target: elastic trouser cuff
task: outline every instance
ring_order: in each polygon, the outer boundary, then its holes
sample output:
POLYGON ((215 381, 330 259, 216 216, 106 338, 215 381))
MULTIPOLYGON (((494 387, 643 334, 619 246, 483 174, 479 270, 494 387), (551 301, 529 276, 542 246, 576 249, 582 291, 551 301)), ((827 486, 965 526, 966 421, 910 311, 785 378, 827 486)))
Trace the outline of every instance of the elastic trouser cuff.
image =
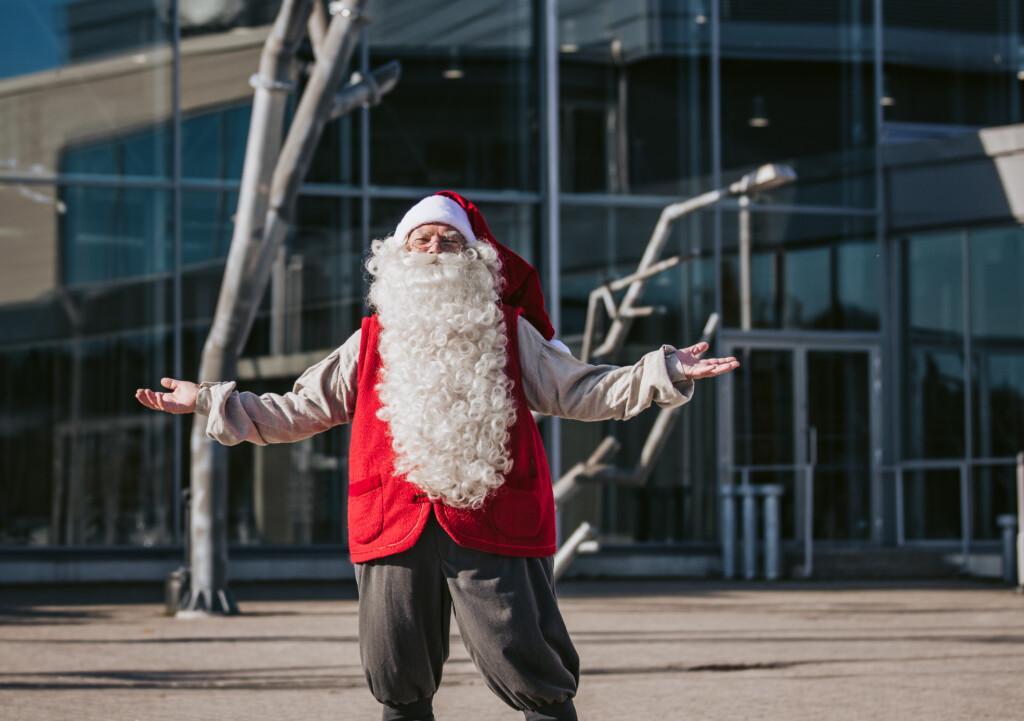
POLYGON ((525 721, 577 721, 577 715, 572 698, 562 702, 547 705, 531 710, 524 710, 525 721))
POLYGON ((383 710, 382 721, 434 721, 434 716, 432 710, 432 698, 427 698, 406 704, 397 704, 385 703, 383 710))

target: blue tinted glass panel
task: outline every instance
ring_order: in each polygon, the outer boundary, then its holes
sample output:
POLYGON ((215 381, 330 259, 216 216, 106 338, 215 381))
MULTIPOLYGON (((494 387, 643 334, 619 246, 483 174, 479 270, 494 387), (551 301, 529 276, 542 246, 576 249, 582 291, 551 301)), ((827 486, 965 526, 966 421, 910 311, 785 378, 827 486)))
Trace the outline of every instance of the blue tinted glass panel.
POLYGON ((62 253, 62 279, 67 284, 92 283, 165 272, 171 268, 172 243, 169 193, 145 189, 86 187, 71 186, 63 189, 61 198, 67 207, 59 225, 59 236, 62 253))

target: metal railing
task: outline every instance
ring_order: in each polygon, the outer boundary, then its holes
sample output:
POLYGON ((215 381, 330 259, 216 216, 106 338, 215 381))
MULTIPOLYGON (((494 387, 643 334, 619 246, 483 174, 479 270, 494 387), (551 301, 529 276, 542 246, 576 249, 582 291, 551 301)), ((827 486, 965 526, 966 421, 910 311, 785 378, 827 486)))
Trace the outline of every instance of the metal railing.
MULTIPOLYGON (((745 577, 753 578, 754 574, 749 570, 756 561, 756 544, 751 539, 756 537, 756 504, 745 488, 773 489, 760 491, 765 497, 765 546, 768 554, 769 513, 775 514, 774 549, 770 552, 781 558, 781 521, 779 517, 779 499, 782 494, 782 487, 777 484, 751 484, 751 474, 765 472, 793 473, 804 480, 802 524, 803 564, 799 575, 808 579, 813 573, 814 482, 816 463, 809 462, 801 464, 750 464, 727 467, 722 472, 729 477, 738 473, 741 480, 739 484, 721 482, 718 493, 723 496, 722 513, 723 574, 727 579, 735 576, 734 566, 730 568, 730 559, 735 553, 735 519, 734 502, 731 525, 727 488, 733 489, 730 493, 744 495, 744 555, 745 577)), ((779 562, 766 556, 766 577, 770 561, 778 566, 779 562)))
MULTIPOLYGON (((1021 538, 1021 521, 1024 517, 1024 451, 1013 457, 990 457, 970 459, 931 459, 905 460, 889 466, 881 466, 880 470, 895 474, 896 540, 898 546, 907 545, 905 511, 905 476, 909 472, 956 470, 959 476, 961 537, 961 568, 965 567, 969 561, 974 533, 973 503, 971 470, 975 468, 1016 467, 1018 533, 1018 550, 1024 544, 1021 538)), ((1024 569, 1020 569, 1018 573, 1019 585, 1024 578, 1024 569)))

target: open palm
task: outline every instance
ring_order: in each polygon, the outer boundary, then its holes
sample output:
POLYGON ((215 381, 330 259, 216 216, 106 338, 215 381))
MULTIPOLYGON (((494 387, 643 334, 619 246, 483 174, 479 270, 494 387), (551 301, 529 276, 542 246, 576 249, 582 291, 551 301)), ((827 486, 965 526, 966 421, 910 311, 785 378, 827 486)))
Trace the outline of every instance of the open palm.
POLYGON ((700 342, 687 348, 677 350, 676 353, 683 365, 683 370, 687 379, 693 380, 720 376, 739 367, 739 361, 733 356, 722 358, 704 358, 700 357, 709 349, 709 344, 705 342, 700 342))
POLYGON ((171 392, 159 392, 143 388, 137 389, 135 396, 141 404, 149 408, 175 414, 184 414, 194 412, 199 388, 197 384, 187 381, 164 377, 160 383, 165 387, 171 389, 171 392))

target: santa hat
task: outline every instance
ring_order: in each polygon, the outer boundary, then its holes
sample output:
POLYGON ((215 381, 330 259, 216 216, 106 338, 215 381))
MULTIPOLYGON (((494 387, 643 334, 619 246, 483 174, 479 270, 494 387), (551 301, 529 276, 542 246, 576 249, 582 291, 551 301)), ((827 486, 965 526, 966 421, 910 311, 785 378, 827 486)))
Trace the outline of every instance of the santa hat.
POLYGON ((478 242, 466 212, 460 205, 450 198, 437 194, 422 199, 409 209, 399 223, 392 237, 397 244, 404 244, 411 231, 418 227, 426 224, 437 223, 448 225, 459 231, 466 239, 470 247, 478 242))
POLYGON ((551 340, 555 332, 545 309, 543 293, 538 272, 532 265, 520 256, 497 241, 479 210, 472 202, 455 192, 445 190, 425 198, 414 205, 400 221, 393 236, 396 242, 404 243, 409 233, 417 227, 429 223, 443 223, 457 229, 471 245, 481 241, 490 243, 496 250, 500 259, 505 282, 501 300, 504 304, 522 308, 524 315, 546 340, 551 340))

